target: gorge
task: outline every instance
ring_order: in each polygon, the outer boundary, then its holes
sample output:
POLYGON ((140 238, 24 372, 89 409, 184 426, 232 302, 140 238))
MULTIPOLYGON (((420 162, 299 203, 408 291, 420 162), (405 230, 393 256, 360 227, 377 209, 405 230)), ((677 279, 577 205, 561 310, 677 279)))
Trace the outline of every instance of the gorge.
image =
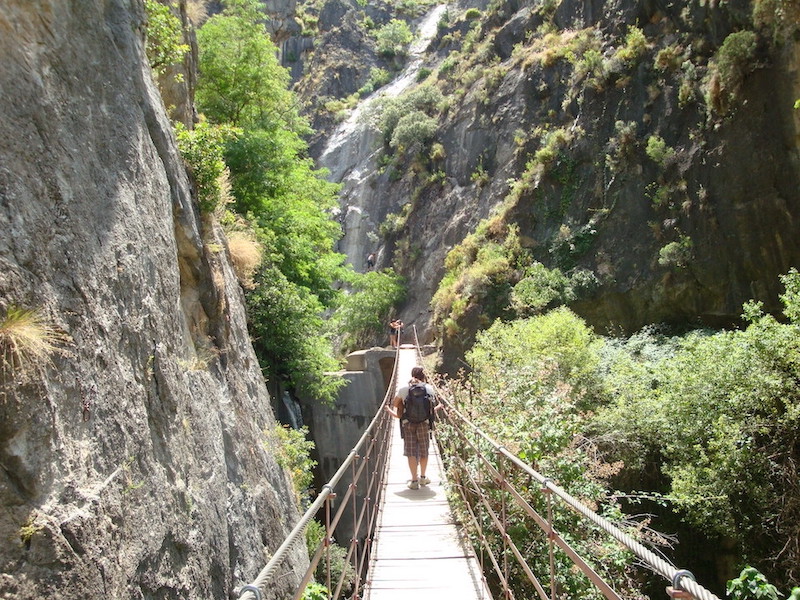
MULTIPOLYGON (((492 326, 569 309, 598 334, 622 340, 633 333, 743 327, 743 304, 752 299, 784 324, 781 276, 800 264, 800 43, 798 0, 459 0, 454 2, 361 0, 157 1, 179 19, 183 61, 158 70, 148 56, 153 0, 3 0, 0 4, 0 225, 0 535, 0 597, 234 598, 236 587, 253 578, 298 518, 302 504, 285 464, 275 414, 298 426, 297 400, 317 445, 318 479, 334 471, 385 390, 392 364, 383 320, 398 314, 437 355, 436 369, 452 377, 466 367, 477 338, 492 326), (224 122, 198 82, 198 30, 232 6, 245 12, 258 5, 257 27, 275 43, 293 95, 276 100, 286 111, 249 107, 239 122, 224 122), (359 288, 346 280, 334 248, 359 276, 392 273, 404 298, 370 315, 374 320, 353 338, 327 328, 359 288), (219 152, 221 205, 209 211, 200 200, 203 173, 179 150, 175 123, 197 132, 207 125, 235 130, 219 152), (265 251, 261 266, 242 276, 231 239, 249 226, 265 251), (46 351, 27 360, 14 344, 14 315, 40 333, 46 351), (339 189, 337 202, 326 203, 332 189, 308 174, 319 166, 339 189), (348 361, 328 352, 331 343, 360 345, 348 361), (330 360, 318 362, 288 342, 300 340, 330 360), (390 44, 380 36, 404 29, 414 39, 390 44), (348 386, 313 387, 332 372, 348 386), (247 156, 248 146, 292 151, 247 156), (363 258, 374 251, 378 268, 368 273, 363 258), (284 136, 282 118, 297 129, 284 136)), ((288 598, 309 561, 305 548, 297 547, 269 598, 288 598)), ((706 568, 724 584, 737 544, 723 538, 724 558, 706 568)), ((797 400, 787 386, 782 417, 790 429, 797 400)), ((800 547, 796 524, 780 522, 791 531, 781 561, 800 547)), ((794 378, 795 348, 788 341, 785 362, 773 361, 794 378)), ((798 498, 788 486, 781 521, 798 498)), ((800 575, 778 565, 785 584, 800 575)), ((730 442, 746 449, 756 435, 730 442)), ((765 395, 754 403, 781 405, 765 395)), ((798 448, 788 445, 788 465, 798 448)))

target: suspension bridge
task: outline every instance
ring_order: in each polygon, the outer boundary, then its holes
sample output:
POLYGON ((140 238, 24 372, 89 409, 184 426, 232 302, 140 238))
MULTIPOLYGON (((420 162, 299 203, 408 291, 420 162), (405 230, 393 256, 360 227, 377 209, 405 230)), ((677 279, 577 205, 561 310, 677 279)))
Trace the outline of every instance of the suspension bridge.
POLYGON ((554 509, 569 510, 596 535, 604 535, 637 558, 639 564, 664 579, 665 597, 704 600, 721 600, 697 582, 689 570, 679 569, 585 505, 481 431, 440 394, 436 393, 444 414, 437 424, 438 438, 432 443, 428 469, 429 485, 412 490, 406 485, 410 475, 396 421, 383 407, 389 406, 398 389, 409 381, 412 367, 422 362, 418 347, 410 344, 398 348, 391 382, 379 410, 351 452, 253 582, 238 587, 239 600, 264 600, 272 582, 288 569, 283 563, 294 543, 304 543, 304 531, 313 518, 322 518, 326 531, 293 598, 300 600, 316 572, 317 582, 327 587, 329 599, 400 600, 456 599, 460 600, 532 598, 543 600, 576 600, 560 584, 565 556, 570 573, 581 572, 601 596, 610 600, 623 600, 616 586, 596 571, 595 562, 577 552, 556 525, 554 509), (351 566, 349 587, 344 569, 338 580, 332 578, 330 547, 338 523, 346 509, 351 511, 355 532, 347 548, 346 561, 351 566), (542 564, 528 565, 507 519, 512 506, 533 524, 525 533, 546 546, 548 559, 542 564), (522 491, 512 483, 512 471, 529 482, 522 491), (448 497, 457 498, 462 509, 456 517, 448 497), (340 499, 335 491, 345 484, 346 490, 340 499), (539 503, 531 498, 531 489, 539 494, 539 503))

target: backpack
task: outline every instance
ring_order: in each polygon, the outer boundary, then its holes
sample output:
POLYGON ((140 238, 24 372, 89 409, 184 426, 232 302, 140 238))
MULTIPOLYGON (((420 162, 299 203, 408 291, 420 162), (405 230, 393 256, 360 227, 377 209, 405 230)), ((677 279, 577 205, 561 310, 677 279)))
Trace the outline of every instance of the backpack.
POLYGON ((432 412, 431 399, 424 383, 417 382, 410 385, 407 397, 404 402, 403 418, 412 423, 420 423, 429 420, 432 424, 432 412))

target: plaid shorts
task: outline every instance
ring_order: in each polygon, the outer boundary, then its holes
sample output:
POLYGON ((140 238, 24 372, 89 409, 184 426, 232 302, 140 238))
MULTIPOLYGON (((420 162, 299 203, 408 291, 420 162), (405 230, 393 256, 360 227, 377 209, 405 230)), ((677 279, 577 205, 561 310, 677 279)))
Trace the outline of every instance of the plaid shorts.
POLYGON ((430 430, 428 421, 417 423, 412 423, 403 421, 404 456, 413 456, 419 458, 424 458, 428 457, 430 438, 429 434, 430 430))

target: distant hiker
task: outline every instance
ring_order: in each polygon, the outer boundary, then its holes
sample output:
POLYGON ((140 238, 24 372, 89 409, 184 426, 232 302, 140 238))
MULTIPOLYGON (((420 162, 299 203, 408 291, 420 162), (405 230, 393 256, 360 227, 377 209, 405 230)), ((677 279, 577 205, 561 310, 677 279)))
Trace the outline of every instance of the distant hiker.
POLYGON ((400 334, 404 325, 401 319, 393 319, 389 325, 389 334, 390 344, 392 348, 396 348, 400 346, 399 345, 400 334))
POLYGON ((395 417, 401 419, 401 432, 404 443, 404 454, 407 458, 411 477, 407 484, 410 489, 418 489, 420 485, 425 486, 429 484, 430 480, 426 475, 429 446, 434 420, 435 389, 427 382, 423 367, 417 366, 412 369, 409 384, 400 388, 392 402, 392 406, 386 405, 385 409, 395 417))
POLYGON ((368 271, 373 269, 375 265, 375 262, 376 258, 374 253, 371 253, 367 256, 366 261, 367 269, 368 271))

